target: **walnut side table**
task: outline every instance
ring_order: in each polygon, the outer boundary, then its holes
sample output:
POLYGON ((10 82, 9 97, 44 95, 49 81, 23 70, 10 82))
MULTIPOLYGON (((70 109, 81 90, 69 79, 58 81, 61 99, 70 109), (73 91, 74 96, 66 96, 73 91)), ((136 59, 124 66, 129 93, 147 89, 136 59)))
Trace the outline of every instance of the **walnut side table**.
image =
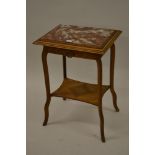
POLYGON ((87 27, 83 27, 71 25, 62 25, 60 24, 53 29, 42 37, 32 43, 38 45, 43 45, 42 59, 44 74, 46 90, 46 101, 44 109, 45 117, 43 125, 47 125, 49 114, 49 110, 48 110, 51 99, 52 96, 61 97, 65 100, 66 98, 71 99, 82 101, 93 105, 98 106, 100 121, 100 126, 101 138, 102 142, 105 142, 104 129, 104 119, 102 109, 102 98, 105 92, 110 89, 112 95, 113 101, 113 105, 117 113, 119 110, 117 103, 117 96, 114 89, 114 70, 115 52, 115 48, 114 41, 117 39, 121 32, 120 30, 116 30, 100 28, 87 27), (67 78, 66 61, 66 57, 73 57, 89 59, 95 60, 97 62, 98 76, 97 84, 91 84, 67 78), (47 58, 48 53, 57 54, 62 55, 63 61, 63 70, 64 80, 60 87, 55 91, 51 93, 50 90, 50 85, 48 69, 47 58), (110 47, 110 85, 102 85, 102 63, 101 58, 110 47))

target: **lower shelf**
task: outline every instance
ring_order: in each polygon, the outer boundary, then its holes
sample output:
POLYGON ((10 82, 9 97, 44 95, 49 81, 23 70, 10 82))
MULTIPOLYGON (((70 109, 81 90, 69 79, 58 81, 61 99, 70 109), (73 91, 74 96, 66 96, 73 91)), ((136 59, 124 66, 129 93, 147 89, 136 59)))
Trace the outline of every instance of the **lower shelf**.
MULTIPOLYGON (((66 78, 68 79, 65 79, 60 87, 55 91, 51 94, 51 96, 62 97, 75 100, 86 102, 94 105, 98 106, 98 99, 99 93, 97 84, 91 84, 78 81, 70 79, 66 78)), ((103 85, 102 88, 102 95, 111 87, 108 85, 103 85)))

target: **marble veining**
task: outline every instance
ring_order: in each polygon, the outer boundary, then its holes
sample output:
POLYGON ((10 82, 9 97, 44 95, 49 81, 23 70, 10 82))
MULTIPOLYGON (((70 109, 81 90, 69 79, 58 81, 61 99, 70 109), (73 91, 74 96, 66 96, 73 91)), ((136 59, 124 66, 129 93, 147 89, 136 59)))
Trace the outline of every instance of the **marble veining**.
POLYGON ((90 46, 101 47, 106 40, 114 33, 114 30, 107 29, 101 28, 85 27, 69 25, 59 25, 56 27, 51 31, 45 35, 41 38, 39 39, 42 40, 51 41, 65 43, 73 44, 78 45, 92 47, 90 46))

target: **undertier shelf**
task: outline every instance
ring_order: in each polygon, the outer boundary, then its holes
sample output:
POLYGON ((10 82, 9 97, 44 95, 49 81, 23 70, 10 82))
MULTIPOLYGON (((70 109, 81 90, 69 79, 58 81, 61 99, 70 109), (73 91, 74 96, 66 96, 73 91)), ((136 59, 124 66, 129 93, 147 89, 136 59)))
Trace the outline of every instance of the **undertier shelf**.
MULTIPOLYGON (((80 101, 89 103, 97 106, 99 105, 98 101, 99 93, 99 88, 97 84, 91 84, 74 80, 66 78, 58 89, 51 94, 51 96, 61 97, 71 99, 80 101)), ((102 88, 102 95, 103 97, 104 93, 111 87, 108 85, 103 85, 102 88)))

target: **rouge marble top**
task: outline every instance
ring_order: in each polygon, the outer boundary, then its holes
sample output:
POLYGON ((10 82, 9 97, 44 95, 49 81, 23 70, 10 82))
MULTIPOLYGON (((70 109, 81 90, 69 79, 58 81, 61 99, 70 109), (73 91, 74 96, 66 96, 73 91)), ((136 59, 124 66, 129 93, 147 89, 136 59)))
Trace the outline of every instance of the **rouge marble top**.
POLYGON ((75 46, 75 50, 77 46, 79 47, 95 49, 103 49, 105 45, 112 40, 114 40, 118 37, 121 32, 122 31, 116 30, 102 28, 86 27, 85 27, 70 25, 62 25, 60 24, 43 36, 34 42, 34 44, 45 45, 43 46, 59 47, 61 48, 62 46, 66 48, 67 46, 70 50, 69 45, 73 47, 74 46, 75 46), (60 44, 61 46, 59 46, 60 44))

